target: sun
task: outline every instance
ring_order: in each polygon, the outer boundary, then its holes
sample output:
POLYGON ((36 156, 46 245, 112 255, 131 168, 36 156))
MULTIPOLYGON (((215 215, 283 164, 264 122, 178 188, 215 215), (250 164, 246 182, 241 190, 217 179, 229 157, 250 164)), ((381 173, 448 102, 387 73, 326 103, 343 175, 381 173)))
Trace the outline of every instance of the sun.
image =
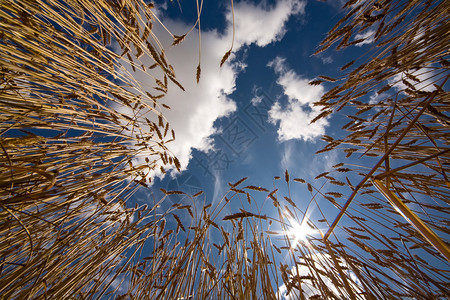
POLYGON ((303 244, 308 242, 308 237, 316 232, 317 231, 313 229, 307 224, 308 220, 309 219, 305 216, 301 222, 302 223, 296 222, 298 221, 293 218, 289 217, 288 220, 290 225, 290 229, 287 231, 287 235, 293 240, 292 247, 292 248, 296 248, 297 244, 301 243, 303 244))

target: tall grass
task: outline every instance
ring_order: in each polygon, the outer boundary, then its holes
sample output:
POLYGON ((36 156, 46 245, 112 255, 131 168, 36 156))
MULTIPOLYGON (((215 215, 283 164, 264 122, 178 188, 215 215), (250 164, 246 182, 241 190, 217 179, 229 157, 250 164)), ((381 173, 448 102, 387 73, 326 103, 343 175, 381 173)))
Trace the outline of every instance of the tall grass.
MULTIPOLYGON (((328 144, 321 152, 339 148, 350 156, 358 154, 376 158, 374 165, 345 165, 340 163, 315 178, 327 184, 310 182, 284 174, 284 182, 277 176, 271 189, 246 184, 245 178, 230 184, 230 189, 216 205, 202 205, 203 194, 187 195, 192 204, 176 204, 164 211, 159 210, 167 198, 183 191, 164 191, 163 198, 150 200, 148 205, 131 207, 127 201, 137 189, 148 186, 149 173, 171 164, 179 169, 179 164, 164 145, 175 137, 164 115, 164 96, 170 80, 178 85, 174 72, 151 28, 159 22, 150 5, 138 0, 119 1, 24 1, 3 1, 0 13, 0 58, 2 75, 0 81, 0 299, 279 299, 284 295, 296 299, 428 299, 449 297, 448 261, 378 193, 369 180, 380 180, 418 215, 424 223, 442 236, 448 233, 448 96, 445 83, 448 77, 448 1, 348 1, 349 13, 329 33, 318 52, 338 43, 337 49, 354 45, 353 36, 368 29, 374 30, 372 47, 368 54, 342 69, 346 73, 317 104, 324 108, 322 116, 344 110, 351 121, 343 127, 349 133, 343 138, 323 137, 328 144), (155 87, 144 87, 125 71, 124 63, 155 76, 155 87), (292 229, 299 226, 310 228, 307 239, 298 241, 292 229), (312 195, 306 202, 290 192, 295 186, 312 195), (142 65, 139 58, 145 55, 154 59, 154 66, 142 65), (147 157, 145 165, 136 165, 138 155, 147 157), (345 219, 344 225, 336 215, 340 209, 345 219), (264 211, 267 206, 277 213, 269 215, 264 211), (237 209, 225 216, 226 207, 237 209), (367 101, 374 92, 377 100, 367 101)), ((336 80, 323 74, 312 84, 336 80)), ((183 37, 173 36, 176 45, 183 37)))

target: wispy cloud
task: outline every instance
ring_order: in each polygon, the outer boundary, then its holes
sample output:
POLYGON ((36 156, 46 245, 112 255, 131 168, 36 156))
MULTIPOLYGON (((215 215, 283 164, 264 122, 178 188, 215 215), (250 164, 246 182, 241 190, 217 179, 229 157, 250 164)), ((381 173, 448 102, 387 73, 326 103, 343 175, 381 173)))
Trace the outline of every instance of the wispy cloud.
POLYGON ((291 166, 293 150, 293 145, 290 143, 286 143, 284 148, 283 155, 281 161, 281 165, 282 169, 287 170, 293 169, 291 167, 291 166))
POLYGON ((277 82, 283 89, 285 94, 288 98, 288 102, 284 107, 277 101, 272 107, 269 112, 269 121, 274 124, 279 124, 278 135, 279 141, 285 141, 293 139, 298 139, 307 141, 311 141, 325 133, 325 128, 328 124, 327 119, 321 119, 311 125, 310 121, 320 113, 318 108, 312 105, 316 100, 317 102, 324 93, 324 88, 321 86, 312 86, 308 84, 311 80, 303 77, 299 75, 294 71, 288 68, 284 58, 277 57, 267 65, 273 68, 278 77, 277 82))
POLYGON ((332 166, 337 164, 339 161, 339 153, 340 152, 335 149, 330 151, 329 151, 320 155, 314 155, 314 156, 311 162, 311 166, 308 170, 308 175, 312 178, 323 172, 327 172, 333 170, 332 166))
POLYGON ((328 56, 318 55, 318 58, 320 58, 323 64, 329 64, 333 63, 334 60, 333 59, 331 56, 328 56))

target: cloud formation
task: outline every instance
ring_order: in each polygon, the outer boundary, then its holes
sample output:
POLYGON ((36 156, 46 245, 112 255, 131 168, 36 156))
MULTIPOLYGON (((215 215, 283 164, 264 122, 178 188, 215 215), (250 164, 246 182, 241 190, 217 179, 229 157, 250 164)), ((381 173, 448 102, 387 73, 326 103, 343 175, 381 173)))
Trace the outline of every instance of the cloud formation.
POLYGON ((375 30, 371 29, 370 29, 362 33, 358 33, 360 34, 355 35, 354 40, 357 40, 364 39, 364 40, 356 44, 356 46, 360 47, 366 44, 370 44, 373 43, 375 34, 375 30))
MULTIPOLYGON (((292 267, 291 272, 293 276, 298 275, 301 277, 311 277, 320 278, 321 283, 328 287, 335 295, 341 295, 336 288, 330 278, 320 274, 319 272, 314 274, 311 271, 306 265, 300 265, 300 268, 292 267)), ((327 254, 311 253, 311 257, 316 261, 315 268, 320 270, 324 273, 334 272, 337 273, 331 257, 327 254)), ((301 285, 303 296, 307 299, 313 295, 322 294, 320 288, 310 279, 303 279, 301 285)), ((346 268, 347 281, 354 292, 357 294, 361 292, 361 283, 349 266, 344 262, 341 264, 346 268)), ((278 298, 286 300, 297 299, 301 298, 299 291, 294 288, 289 293, 285 284, 278 287, 278 298)))
MULTIPOLYGON (((263 47, 273 42, 281 40, 286 32, 285 24, 289 17, 293 15, 304 14, 307 1, 287 0, 282 1, 278 1, 274 7, 267 7, 262 4, 257 6, 247 2, 240 2, 235 5, 234 15, 235 19, 235 43, 238 48, 247 45, 254 43, 258 46, 263 47)), ((232 21, 232 14, 228 12, 227 18, 230 25, 232 21)))
POLYGON ((438 76, 436 77, 435 71, 425 68, 421 68, 414 70, 409 70, 406 72, 402 72, 397 74, 387 82, 392 86, 398 91, 403 91, 407 89, 412 89, 406 84, 408 83, 413 86, 416 90, 430 92, 435 90, 437 88, 432 84, 436 83, 438 76), (410 79, 414 77, 414 80, 410 79))
POLYGON ((271 108, 269 112, 269 121, 273 124, 279 124, 278 134, 278 138, 281 142, 293 139, 298 139, 306 141, 311 141, 325 133, 325 127, 329 125, 327 119, 321 119, 311 125, 310 121, 320 113, 320 109, 311 104, 319 100, 324 93, 324 88, 321 86, 313 86, 308 84, 311 80, 304 78, 286 66, 285 58, 277 57, 269 63, 268 66, 273 68, 278 77, 277 82, 283 89, 285 94, 288 98, 288 102, 284 107, 277 101, 271 108))
MULTIPOLYGON (((195 78, 198 61, 198 42, 196 33, 192 32, 181 44, 171 47, 173 40, 162 28, 154 27, 153 31, 163 45, 168 60, 175 70, 177 79, 183 86, 185 91, 170 83, 168 92, 161 101, 172 108, 163 112, 165 117, 176 133, 176 140, 166 145, 170 151, 179 159, 182 169, 186 169, 191 158, 191 151, 195 149, 206 152, 214 148, 212 136, 218 131, 213 125, 217 119, 228 116, 236 111, 236 103, 229 97, 236 88, 236 79, 239 73, 245 68, 245 64, 234 60, 234 53, 222 67, 218 66, 222 57, 229 49, 232 41, 232 13, 230 9, 225 17, 228 21, 224 34, 220 34, 216 31, 202 31, 201 40, 201 78, 198 85, 195 78)), ((285 25, 290 16, 304 13, 305 2, 290 0, 284 0, 271 7, 243 2, 235 3, 234 9, 235 19, 235 38, 233 51, 237 52, 243 47, 253 44, 263 47, 282 38, 286 32, 285 25)), ((175 35, 181 35, 187 32, 191 25, 168 19, 162 17, 164 25, 175 35)), ((154 81, 150 74, 139 71, 133 72, 130 67, 126 69, 145 87, 149 85, 154 86, 154 81)), ((148 57, 142 57, 141 62, 145 65, 150 65, 154 62, 148 57)), ((156 171, 155 175, 162 175, 156 171)))

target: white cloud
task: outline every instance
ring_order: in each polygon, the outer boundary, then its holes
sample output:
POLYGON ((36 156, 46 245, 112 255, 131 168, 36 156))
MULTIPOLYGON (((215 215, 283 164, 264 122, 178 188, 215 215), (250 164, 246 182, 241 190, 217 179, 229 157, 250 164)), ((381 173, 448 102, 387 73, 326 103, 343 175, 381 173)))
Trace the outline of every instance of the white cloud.
POLYGON ((220 172, 216 171, 214 171, 214 184, 213 201, 212 199, 213 208, 219 202, 226 193, 225 189, 226 185, 225 181, 223 180, 220 172))
POLYGON ((255 85, 252 92, 253 94, 253 98, 251 100, 252 105, 255 106, 259 105, 262 101, 263 100, 262 96, 259 95, 260 88, 256 86, 255 85))
MULTIPOLYGON (((236 46, 249 45, 253 43, 261 47, 265 46, 272 42, 281 40, 286 31, 285 24, 288 19, 291 15, 303 14, 305 10, 306 1, 290 0, 277 1, 273 8, 267 8, 262 5, 256 6, 247 2, 242 2, 236 3, 234 7, 235 25, 236 32, 235 41, 236 46)), ((228 13, 227 20, 231 23, 232 19, 232 15, 228 13)))
POLYGON ((382 100, 386 98, 385 95, 381 94, 376 93, 378 92, 373 92, 371 96, 370 94, 369 100, 369 104, 376 104, 380 102, 382 100))
MULTIPOLYGON (((172 110, 164 110, 164 116, 176 133, 176 140, 166 145, 173 154, 179 159, 182 169, 186 168, 191 157, 192 148, 202 151, 208 151, 214 148, 212 136, 217 133, 214 123, 217 119, 228 116, 236 111, 236 103, 228 97, 235 91, 237 75, 246 67, 244 62, 233 61, 234 55, 220 68, 219 64, 223 56, 229 49, 232 39, 231 11, 227 11, 228 25, 222 36, 216 31, 202 31, 201 60, 201 75, 200 84, 196 83, 196 70, 198 62, 198 43, 196 32, 191 33, 181 44, 174 47, 170 46, 173 40, 164 30, 154 25, 153 31, 165 48, 168 60, 175 70, 177 79, 184 87, 185 91, 180 90, 177 86, 169 83, 169 91, 161 102, 170 106, 172 110)), ((237 51, 244 46, 254 43, 260 47, 281 39, 286 31, 284 25, 291 15, 303 13, 305 3, 293 0, 279 1, 274 7, 268 9, 262 5, 254 5, 246 2, 236 3, 234 7, 236 32, 233 51, 237 51)), ((173 34, 182 35, 190 29, 190 25, 171 20, 163 20, 164 24, 173 34)), ((141 71, 133 72, 130 67, 126 71, 131 73, 141 84, 143 88, 155 85, 152 76, 141 71)), ((154 62, 144 55, 140 60, 142 64, 149 66, 154 62)), ((161 175, 158 170, 151 175, 161 175)), ((121 110, 131 115, 130 110, 121 110)))
POLYGON ((286 67, 285 59, 277 57, 267 65, 273 68, 275 72, 278 76, 277 83, 283 87, 284 93, 288 98, 288 104, 284 107, 277 101, 271 108, 269 112, 269 121, 274 124, 279 123, 278 138, 281 142, 293 139, 301 139, 306 141, 315 139, 325 133, 325 128, 328 124, 327 119, 321 119, 316 122, 311 124, 311 120, 319 114, 320 110, 312 105, 316 100, 317 102, 324 93, 324 88, 321 86, 312 86, 308 84, 310 80, 300 76, 292 70, 286 67))
POLYGON ((311 162, 311 166, 308 170, 308 175, 312 178, 323 172, 327 172, 334 169, 331 167, 341 161, 339 159, 339 153, 341 153, 337 150, 335 149, 330 151, 329 151, 320 155, 314 155, 311 162))
POLYGON ((375 31, 371 29, 370 29, 366 31, 366 32, 358 34, 354 37, 354 40, 365 39, 359 43, 356 44, 356 46, 360 47, 363 45, 372 43, 374 41, 375 31))
MULTIPOLYGON (((224 39, 215 32, 204 32, 202 36, 202 73, 200 83, 196 84, 195 73, 197 65, 198 48, 196 39, 186 39, 181 45, 171 48, 167 54, 176 72, 178 78, 186 90, 182 91, 175 86, 169 87, 169 91, 164 100, 172 109, 166 112, 165 116, 170 123, 176 134, 176 140, 167 146, 178 158, 182 166, 186 167, 189 161, 192 147, 202 151, 207 151, 213 148, 211 137, 216 131, 213 125, 218 118, 227 116, 236 110, 236 104, 228 97, 235 89, 235 83, 237 71, 234 65, 229 63, 219 67, 219 62, 229 46, 229 41, 224 39)), ((176 32, 182 32, 187 28, 181 28, 176 32)), ((172 28, 178 25, 173 23, 172 28)))
POLYGON ((329 64, 333 63, 333 58, 330 56, 320 56, 319 58, 321 59, 323 64, 329 64))
POLYGON ((262 102, 262 97, 258 95, 254 95, 254 96, 251 100, 252 105, 255 106, 256 106, 262 102))
POLYGON ((285 143, 284 145, 284 149, 281 160, 281 166, 283 170, 294 170, 295 163, 295 159, 293 159, 293 155, 295 152, 295 148, 294 150, 295 145, 292 143, 285 143))
MULTIPOLYGON (((332 258, 328 254, 312 253, 310 259, 314 261, 314 268, 326 273, 334 273, 334 277, 340 277, 336 270, 332 258)), ((304 265, 299 265, 298 270, 296 267, 292 267, 291 272, 293 276, 297 275, 306 277, 310 276, 318 278, 319 276, 321 282, 329 288, 335 295, 340 296, 340 294, 329 277, 323 275, 318 272, 312 273, 308 267, 304 265)), ((322 293, 318 286, 309 279, 303 279, 301 285, 302 292, 306 299, 314 295, 322 293)), ((345 263, 341 263, 341 266, 347 268, 346 274, 347 280, 353 291, 357 294, 361 291, 361 285, 359 280, 356 276, 345 263)), ((300 299, 300 294, 298 290, 293 288, 288 295, 286 285, 282 284, 278 289, 278 297, 285 300, 296 299, 300 299)), ((358 299, 362 299, 359 296, 358 299)))
POLYGON ((403 81, 409 82, 416 90, 430 92, 436 89, 433 84, 436 80, 434 72, 429 70, 426 68, 421 68, 414 71, 409 72, 409 79, 405 72, 400 73, 395 75, 392 79, 389 80, 389 84, 393 86, 396 90, 401 91, 399 90, 411 89, 403 81), (410 78, 416 79, 414 80, 410 78))

